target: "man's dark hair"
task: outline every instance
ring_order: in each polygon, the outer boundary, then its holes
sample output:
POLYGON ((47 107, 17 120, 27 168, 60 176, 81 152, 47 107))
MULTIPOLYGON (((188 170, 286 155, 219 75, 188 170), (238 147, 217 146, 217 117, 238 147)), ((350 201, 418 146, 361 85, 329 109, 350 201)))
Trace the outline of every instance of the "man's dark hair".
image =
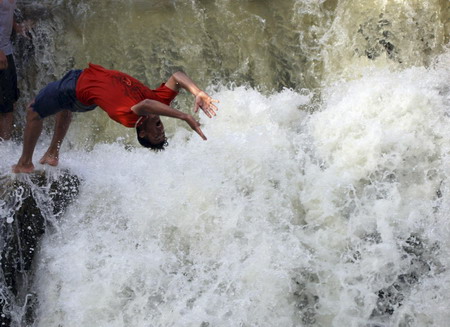
POLYGON ((139 125, 137 128, 136 126, 137 136, 138 142, 139 142, 141 146, 152 149, 152 150, 156 151, 160 151, 164 150, 167 145, 168 145, 167 138, 163 138, 165 139, 161 142, 156 144, 152 143, 148 140, 139 136, 139 131, 140 133, 141 128, 139 125))

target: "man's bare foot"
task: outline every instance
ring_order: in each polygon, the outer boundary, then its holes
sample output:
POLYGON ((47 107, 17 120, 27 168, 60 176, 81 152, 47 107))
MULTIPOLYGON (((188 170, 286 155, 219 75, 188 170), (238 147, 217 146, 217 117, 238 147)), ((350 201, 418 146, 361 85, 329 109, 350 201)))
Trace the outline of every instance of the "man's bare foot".
POLYGON ((17 165, 13 165, 12 168, 12 172, 15 173, 32 173, 34 170, 34 166, 33 164, 29 164, 25 165, 21 164, 18 163, 17 165))
POLYGON ((40 159, 39 163, 42 164, 47 164, 51 166, 57 166, 59 162, 59 160, 57 156, 52 155, 48 153, 45 153, 43 157, 40 159))

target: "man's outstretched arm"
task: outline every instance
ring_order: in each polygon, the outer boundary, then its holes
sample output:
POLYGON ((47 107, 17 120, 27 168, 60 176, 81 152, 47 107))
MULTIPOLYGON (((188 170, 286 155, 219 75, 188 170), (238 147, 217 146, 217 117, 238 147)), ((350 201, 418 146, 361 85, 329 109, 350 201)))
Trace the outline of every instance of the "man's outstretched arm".
POLYGON ((147 116, 152 114, 157 115, 180 119, 185 121, 191 128, 201 136, 203 140, 207 140, 206 136, 205 136, 200 128, 200 124, 197 122, 193 116, 182 112, 155 100, 146 99, 131 107, 131 110, 135 113, 140 116, 147 116))
POLYGON ((184 72, 179 71, 173 74, 166 83, 166 86, 178 92, 181 87, 185 89, 196 97, 194 106, 194 110, 196 113, 200 107, 209 118, 216 115, 215 111, 219 110, 214 103, 219 103, 219 101, 210 97, 207 93, 202 90, 193 82, 191 78, 187 76, 184 72))

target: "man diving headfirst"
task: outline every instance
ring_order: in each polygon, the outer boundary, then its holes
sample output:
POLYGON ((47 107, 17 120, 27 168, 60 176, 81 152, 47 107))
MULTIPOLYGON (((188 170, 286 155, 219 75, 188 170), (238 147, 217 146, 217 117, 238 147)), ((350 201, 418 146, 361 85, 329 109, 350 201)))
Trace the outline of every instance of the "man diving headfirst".
POLYGON ((164 83, 156 89, 152 90, 136 79, 120 71, 110 70, 94 64, 90 64, 85 70, 71 70, 60 80, 51 83, 42 89, 27 109, 22 154, 17 164, 12 167, 13 173, 29 173, 35 171, 32 159, 37 141, 42 131, 44 118, 52 115, 56 115, 54 134, 48 149, 40 161, 41 164, 58 165, 59 151, 71 121, 72 112, 86 112, 92 110, 98 106, 106 112, 110 118, 123 125, 130 128, 136 128, 138 141, 142 146, 156 150, 163 150, 167 143, 163 125, 159 116, 165 116, 184 120, 202 139, 206 140, 198 122, 190 115, 169 106, 182 87, 195 96, 195 104, 194 109, 196 113, 200 107, 209 118, 216 115, 218 108, 213 104, 219 102, 203 91, 183 72, 176 72, 164 83))

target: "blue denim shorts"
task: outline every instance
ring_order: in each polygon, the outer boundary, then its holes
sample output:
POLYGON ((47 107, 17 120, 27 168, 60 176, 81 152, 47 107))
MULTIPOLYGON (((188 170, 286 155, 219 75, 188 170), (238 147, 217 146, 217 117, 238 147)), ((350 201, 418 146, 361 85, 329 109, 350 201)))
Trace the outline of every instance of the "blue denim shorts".
POLYGON ((50 83, 39 92, 35 99, 34 103, 31 105, 34 111, 36 112, 43 118, 53 115, 60 111, 67 109, 73 112, 84 112, 92 110, 96 108, 96 105, 87 106, 78 101, 76 97, 76 85, 79 77, 83 70, 71 70, 60 80, 50 83))

